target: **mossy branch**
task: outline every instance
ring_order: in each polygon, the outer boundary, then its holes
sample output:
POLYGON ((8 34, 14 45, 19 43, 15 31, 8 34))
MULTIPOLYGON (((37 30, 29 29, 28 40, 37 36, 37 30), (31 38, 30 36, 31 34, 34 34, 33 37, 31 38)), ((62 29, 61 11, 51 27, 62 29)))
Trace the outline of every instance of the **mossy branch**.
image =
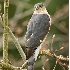
POLYGON ((8 10, 9 4, 9 0, 4 0, 4 27, 3 40, 3 59, 4 63, 8 63, 8 10))

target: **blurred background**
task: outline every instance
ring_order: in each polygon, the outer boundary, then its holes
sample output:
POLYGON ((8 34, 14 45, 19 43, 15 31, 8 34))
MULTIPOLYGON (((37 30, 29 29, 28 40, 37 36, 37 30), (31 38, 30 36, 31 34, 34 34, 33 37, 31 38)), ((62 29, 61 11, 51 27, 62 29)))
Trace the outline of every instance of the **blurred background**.
MULTIPOLYGON (((68 4, 69 6, 69 1, 67 0, 10 0, 9 11, 9 26, 12 31, 16 37, 17 37, 19 42, 25 52, 25 45, 24 47, 25 42, 24 41, 24 37, 26 32, 26 28, 29 21, 31 17, 34 10, 34 6, 36 3, 43 2, 45 5, 47 10, 51 17, 51 24, 53 25, 51 25, 49 33, 47 39, 46 37, 46 42, 47 44, 51 45, 52 39, 53 34, 55 34, 54 43, 52 44, 53 52, 57 49, 61 48, 59 47, 64 47, 64 49, 56 53, 58 55, 64 55, 62 56, 67 57, 69 54, 69 49, 68 51, 69 47, 69 8, 68 4)), ((9 37, 9 59, 14 66, 21 66, 23 63, 22 59, 12 40, 10 36, 9 37)), ((53 70, 56 63, 56 60, 52 57, 41 55, 43 56, 39 57, 35 64, 35 70, 42 70, 42 67, 44 63, 47 60, 45 59, 49 59, 49 61, 45 63, 45 70, 53 70)), ((3 27, 0 23, 0 60, 2 59, 3 53, 1 52, 3 52, 2 48, 3 50, 3 27)), ((2 9, 2 13, 4 13, 4 0, 0 0, 0 8, 2 9)), ((66 68, 64 69, 61 65, 57 64, 55 70, 69 70, 66 68)), ((49 48, 50 50, 50 46, 49 47, 45 45, 44 44, 43 48, 47 49, 49 48)))

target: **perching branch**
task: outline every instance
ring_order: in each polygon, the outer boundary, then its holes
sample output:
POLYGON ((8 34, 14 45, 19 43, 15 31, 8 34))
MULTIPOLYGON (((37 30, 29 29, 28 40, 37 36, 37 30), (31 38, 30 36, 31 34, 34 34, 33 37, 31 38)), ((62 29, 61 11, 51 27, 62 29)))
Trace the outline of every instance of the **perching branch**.
POLYGON ((23 67, 16 67, 10 64, 8 64, 4 63, 1 59, 0 64, 0 69, 4 69, 13 70, 26 70, 28 69, 23 69, 23 68, 27 63, 28 61, 25 62, 22 66, 23 67))
POLYGON ((27 59, 26 62, 22 65, 21 69, 25 67, 27 65, 28 61, 27 59))
POLYGON ((4 68, 3 69, 15 70, 20 70, 20 68, 18 67, 12 66, 14 65, 7 64, 2 61, 0 63, 0 69, 4 68))

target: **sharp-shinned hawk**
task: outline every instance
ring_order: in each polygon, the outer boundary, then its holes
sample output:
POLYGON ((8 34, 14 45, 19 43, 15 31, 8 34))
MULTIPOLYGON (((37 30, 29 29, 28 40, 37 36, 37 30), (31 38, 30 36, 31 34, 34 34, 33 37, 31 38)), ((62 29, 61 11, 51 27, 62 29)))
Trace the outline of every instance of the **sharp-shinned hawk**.
POLYGON ((26 37, 26 43, 25 46, 26 46, 26 57, 28 59, 29 62, 28 62, 28 70, 33 70, 33 65, 37 57, 36 55, 38 55, 39 54, 39 50, 37 50, 37 51, 36 50, 38 48, 38 46, 40 46, 41 43, 40 40, 43 40, 46 35, 48 34, 49 28, 50 27, 50 17, 43 3, 37 3, 37 4, 35 4, 34 8, 35 8, 34 12, 27 26, 27 32, 26 32, 26 36, 25 37, 26 37), (36 51, 36 52, 35 51, 36 51), (38 52, 37 52, 38 51, 38 52), (35 57, 36 56, 36 57, 35 57))

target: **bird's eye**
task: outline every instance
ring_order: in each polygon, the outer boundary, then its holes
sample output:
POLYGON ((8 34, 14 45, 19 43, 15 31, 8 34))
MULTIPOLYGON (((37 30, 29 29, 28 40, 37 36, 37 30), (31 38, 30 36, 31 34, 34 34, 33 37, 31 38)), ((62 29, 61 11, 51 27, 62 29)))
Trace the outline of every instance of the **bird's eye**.
POLYGON ((42 5, 39 5, 39 7, 42 7, 42 5))

